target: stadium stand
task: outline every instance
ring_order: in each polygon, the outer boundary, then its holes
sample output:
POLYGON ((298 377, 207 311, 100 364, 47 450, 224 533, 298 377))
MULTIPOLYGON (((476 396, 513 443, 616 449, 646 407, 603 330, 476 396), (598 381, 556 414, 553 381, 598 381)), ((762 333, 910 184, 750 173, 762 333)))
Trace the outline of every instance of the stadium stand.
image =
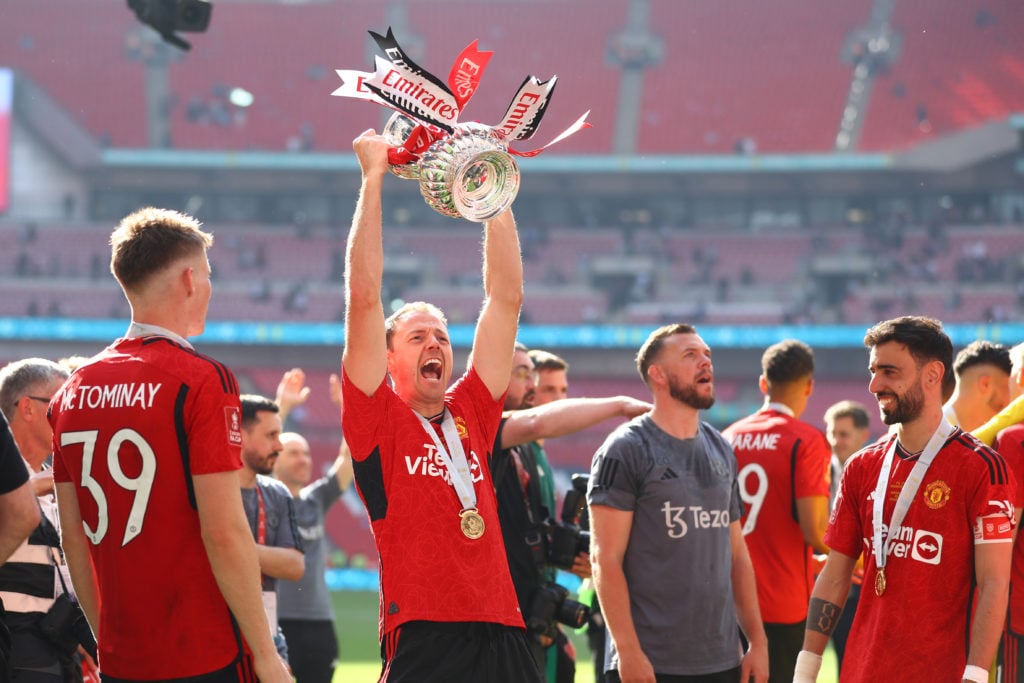
POLYGON ((652 3, 651 29, 670 39, 663 62, 644 73, 643 123, 640 127, 638 150, 650 154, 688 154, 735 153, 741 140, 751 140, 757 152, 801 151, 826 151, 832 147, 852 68, 839 59, 845 35, 868 17, 871 1, 857 0, 836 5, 804 0, 763 3, 752 0, 723 5, 703 3, 652 3), (795 17, 814 30, 794 32, 795 17))
MULTIPOLYGON (((523 320, 534 324, 622 323, 653 324, 682 316, 705 324, 866 323, 897 310, 933 315, 949 322, 1003 321, 1020 316, 1024 309, 1024 242, 1019 225, 979 225, 944 226, 938 233, 921 228, 904 228, 895 244, 874 232, 845 228, 800 229, 759 233, 709 229, 669 230, 649 235, 650 239, 626 239, 620 229, 552 229, 535 242, 524 244, 526 283, 523 320), (832 302, 814 271, 818 257, 869 264, 864 271, 853 271, 827 289, 845 292, 832 302)), ((211 254, 217 293, 211 305, 211 318, 226 320, 336 321, 342 318, 343 235, 334 230, 225 224, 213 227, 216 238, 211 254)), ((22 223, 0 229, 0 283, 17 295, 0 301, 0 315, 45 315, 59 301, 58 317, 122 318, 127 309, 107 269, 106 225, 22 223)), ((479 253, 479 233, 474 229, 444 230, 388 227, 388 299, 427 299, 443 307, 454 324, 474 321, 480 305, 480 273, 464 269, 467 254, 479 253)))
POLYGON ((901 51, 895 62, 876 77, 861 143, 861 149, 890 151, 990 121, 1004 119, 1010 114, 1024 110, 1024 42, 1020 30, 1024 15, 1024 4, 1010 0, 942 3, 942 9, 928 0, 897 0, 892 22, 902 39, 901 51))

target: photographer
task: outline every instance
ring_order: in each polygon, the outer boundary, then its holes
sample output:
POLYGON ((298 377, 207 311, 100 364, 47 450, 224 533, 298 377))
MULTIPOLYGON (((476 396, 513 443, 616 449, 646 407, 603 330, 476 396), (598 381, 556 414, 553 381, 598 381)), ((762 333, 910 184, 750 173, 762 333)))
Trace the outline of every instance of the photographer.
POLYGON ((558 567, 584 577, 590 576, 589 556, 585 548, 586 538, 578 523, 583 502, 576 487, 567 494, 568 501, 561 519, 554 520, 555 499, 552 474, 543 450, 536 440, 570 434, 612 417, 632 417, 650 410, 650 404, 628 397, 615 397, 603 399, 563 399, 532 408, 536 383, 534 365, 523 345, 517 343, 503 417, 496 439, 491 466, 498 500, 498 510, 510 571, 529 636, 532 654, 550 682, 572 681, 575 673, 574 651, 558 623, 565 623, 574 628, 584 624, 589 613, 586 607, 569 598, 568 591, 554 581, 558 567))

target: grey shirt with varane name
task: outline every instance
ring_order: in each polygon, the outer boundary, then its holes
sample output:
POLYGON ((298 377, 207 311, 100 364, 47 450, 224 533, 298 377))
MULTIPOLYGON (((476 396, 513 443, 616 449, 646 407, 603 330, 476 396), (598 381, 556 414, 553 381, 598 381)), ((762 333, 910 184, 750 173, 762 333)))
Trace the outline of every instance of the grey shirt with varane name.
MULTIPOLYGON (((743 510, 737 482, 737 461, 729 444, 713 426, 702 422, 695 438, 679 440, 665 432, 646 414, 623 425, 610 435, 594 456, 588 492, 588 503, 634 512, 629 542, 624 559, 624 570, 630 595, 630 606, 639 642, 657 674, 700 675, 729 670, 739 666, 741 654, 731 577, 730 521, 739 520, 743 510)), ((604 670, 618 669, 618 657, 612 639, 608 638, 604 670)))

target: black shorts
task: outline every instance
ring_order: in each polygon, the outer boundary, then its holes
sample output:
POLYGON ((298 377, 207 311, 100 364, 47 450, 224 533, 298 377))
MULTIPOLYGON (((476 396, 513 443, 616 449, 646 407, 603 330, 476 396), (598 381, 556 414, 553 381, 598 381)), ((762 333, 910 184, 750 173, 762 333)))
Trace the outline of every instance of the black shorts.
POLYGON ((333 678, 339 652, 333 622, 329 620, 305 620, 280 618, 279 625, 288 644, 290 666, 297 683, 331 683, 333 678))
MULTIPOLYGON (((255 674, 251 657, 246 655, 220 670, 195 676, 170 679, 161 679, 161 683, 257 683, 257 678, 255 674)), ((135 681, 131 679, 121 679, 100 673, 101 683, 154 683, 151 681, 135 681)))
POLYGON ((765 623, 764 627, 767 637, 771 680, 792 681, 797 657, 802 648, 806 627, 806 621, 789 624, 765 623))
POLYGON ((1003 638, 1000 644, 998 663, 1000 674, 998 679, 1005 683, 1019 683, 1024 680, 1024 642, 1024 638, 1011 632, 1008 623, 1004 628, 1003 638))
POLYGON ((531 655, 523 629, 491 623, 471 622, 435 622, 415 621, 404 624, 385 636, 382 646, 383 667, 379 683, 477 683, 482 680, 491 683, 544 683, 543 676, 537 668, 531 655))

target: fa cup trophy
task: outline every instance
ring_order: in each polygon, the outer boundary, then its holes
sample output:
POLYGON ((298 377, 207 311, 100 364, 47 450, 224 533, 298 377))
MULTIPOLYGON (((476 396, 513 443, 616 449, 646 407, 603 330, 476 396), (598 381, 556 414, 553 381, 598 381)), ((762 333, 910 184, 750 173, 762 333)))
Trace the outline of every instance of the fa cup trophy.
POLYGON ((482 223, 510 207, 518 192, 520 177, 519 168, 514 156, 534 156, 547 147, 590 125, 585 122, 588 112, 549 144, 530 152, 520 152, 509 147, 511 141, 528 139, 535 133, 558 78, 542 81, 530 75, 520 87, 501 122, 493 127, 474 122, 459 123, 459 114, 474 93, 492 53, 478 50, 476 40, 462 51, 451 70, 447 85, 414 63, 402 50, 389 29, 386 36, 369 33, 388 58, 375 57, 375 73, 338 70, 344 84, 332 94, 368 100, 395 109, 382 134, 393 146, 389 153, 390 171, 402 178, 418 181, 426 203, 441 214, 482 223))

